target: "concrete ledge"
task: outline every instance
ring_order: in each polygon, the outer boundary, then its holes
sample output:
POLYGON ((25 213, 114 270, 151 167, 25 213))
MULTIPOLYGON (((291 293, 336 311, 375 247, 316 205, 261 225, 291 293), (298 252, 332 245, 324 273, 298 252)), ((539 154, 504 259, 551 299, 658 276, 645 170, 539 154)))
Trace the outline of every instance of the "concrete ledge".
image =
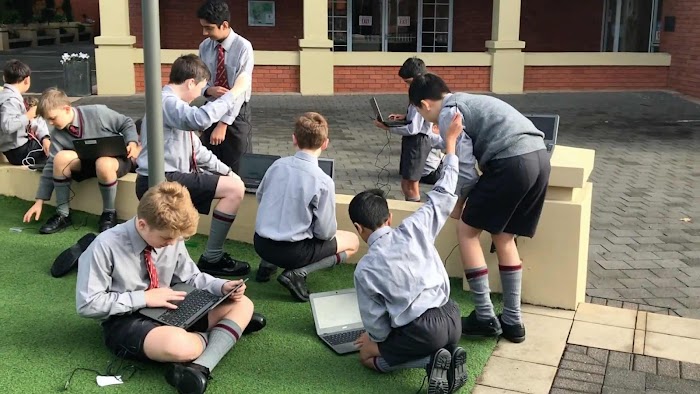
MULTIPOLYGON (((585 301, 586 278, 592 191, 592 184, 587 181, 593 166, 594 151, 557 146, 552 157, 552 175, 543 212, 536 237, 532 239, 521 238, 518 243, 521 256, 524 262, 523 279, 523 302, 537 305, 574 310, 578 303, 585 301)), ((39 173, 15 166, 0 163, 0 194, 16 197, 33 202, 40 177, 39 173)), ((445 264, 450 277, 464 278, 456 232, 457 221, 450 218, 434 243, 445 264)), ((258 205, 254 194, 246 194, 228 238, 252 244, 258 205)), ((71 208, 99 215, 103 209, 96 178, 71 185, 75 195, 71 202, 71 208)), ((135 196, 135 174, 128 174, 119 180, 116 204, 119 219, 125 220, 135 216, 138 201, 135 196)), ((489 253, 491 241, 489 234, 483 233, 481 241, 482 247, 486 254, 492 292, 501 292, 496 254, 489 253)), ((338 194, 336 198, 338 229, 355 232, 348 215, 348 206, 353 196, 338 194)), ((415 211, 422 204, 389 199, 389 206, 396 225, 415 211)), ((201 215, 197 233, 208 235, 211 219, 211 215, 201 215)), ((367 247, 362 241, 360 252, 349 262, 354 263, 366 253, 367 247)), ((49 212, 44 212, 40 220, 47 220, 49 212)), ((56 205, 53 197, 47 204, 56 205)), ((464 279, 464 288, 468 290, 468 284, 464 279)))

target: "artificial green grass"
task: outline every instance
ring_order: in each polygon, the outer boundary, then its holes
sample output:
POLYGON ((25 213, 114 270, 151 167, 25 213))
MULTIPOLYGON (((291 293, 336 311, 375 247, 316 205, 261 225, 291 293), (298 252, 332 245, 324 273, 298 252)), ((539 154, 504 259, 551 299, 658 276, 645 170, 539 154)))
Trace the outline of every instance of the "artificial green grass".
MULTIPOLYGON (((48 393, 62 391, 70 372, 79 367, 104 371, 113 358, 103 345, 101 328, 98 322, 78 316, 75 309, 75 272, 58 279, 50 277, 49 269, 56 256, 87 232, 96 232, 97 216, 74 211, 74 227, 58 234, 40 235, 37 228, 53 213, 53 208, 47 207, 40 221, 29 224, 22 223, 22 216, 31 203, 14 198, 0 196, 0 328, 0 386, 5 393, 48 393), (11 227, 24 227, 20 233, 10 231, 11 227)), ((412 370, 383 375, 366 369, 359 364, 356 353, 339 357, 317 338, 309 304, 294 302, 286 290, 274 281, 263 284, 250 280, 246 294, 255 302, 256 310, 267 317, 268 325, 263 331, 244 337, 214 370, 207 393, 414 393, 421 385, 425 371, 412 370)), ((163 379, 164 365, 135 363, 140 369, 125 384, 100 388, 96 385, 94 372, 77 371, 68 390, 77 393, 95 392, 152 393, 174 392, 163 379)), ((309 276, 308 284, 311 292, 316 292, 353 287, 353 266, 345 265, 309 276)), ((495 346, 496 340, 461 341, 468 354, 469 383, 461 392, 469 393, 495 346)), ((225 248, 237 257, 252 262, 252 277, 259 261, 251 245, 229 241, 225 248)), ((453 280, 452 296, 460 305, 463 314, 468 313, 473 307, 459 280, 453 280)), ((196 236, 187 242, 191 255, 198 260, 206 242, 206 237, 196 236)), ((497 308, 501 309, 500 298, 494 298, 497 308)))

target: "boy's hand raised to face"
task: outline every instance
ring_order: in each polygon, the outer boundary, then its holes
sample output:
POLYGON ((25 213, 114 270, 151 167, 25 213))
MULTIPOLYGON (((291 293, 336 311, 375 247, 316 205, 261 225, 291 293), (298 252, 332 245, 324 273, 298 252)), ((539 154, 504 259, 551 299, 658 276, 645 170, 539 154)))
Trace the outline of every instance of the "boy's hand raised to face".
POLYGON ((457 140, 463 131, 462 116, 460 112, 457 112, 454 116, 448 128, 446 136, 446 152, 449 153, 454 154, 456 150, 456 144, 457 140))
POLYGON ((187 293, 183 291, 175 291, 170 288, 163 287, 165 288, 157 288, 145 291, 145 298, 147 307, 161 307, 169 309, 175 309, 178 307, 170 302, 172 301, 183 301, 187 293))

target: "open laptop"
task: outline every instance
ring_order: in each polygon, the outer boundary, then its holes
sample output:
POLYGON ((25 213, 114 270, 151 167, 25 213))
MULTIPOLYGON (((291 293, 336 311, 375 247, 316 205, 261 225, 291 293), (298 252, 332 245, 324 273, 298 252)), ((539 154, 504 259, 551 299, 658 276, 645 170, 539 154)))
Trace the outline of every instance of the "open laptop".
POLYGON ((318 158, 318 164, 321 169, 330 177, 334 180, 335 168, 334 163, 334 159, 326 158, 318 158))
POLYGON ((560 118, 559 115, 553 114, 527 114, 526 117, 541 131, 545 134, 544 138, 546 147, 548 152, 552 153, 555 145, 556 145, 559 123, 560 118))
POLYGON ((310 294, 310 302, 318 337, 339 355, 358 351, 354 343, 364 331, 363 324, 361 320, 355 288, 310 294))
POLYGON ((101 157, 126 157, 127 153, 125 141, 123 135, 114 135, 114 136, 94 138, 78 139, 73 141, 74 148, 78 156, 81 161, 93 161, 101 157))
POLYGON ((244 183, 247 192, 252 193, 256 192, 267 170, 275 161, 281 157, 277 155, 271 155, 247 153, 242 156, 238 174, 244 183))
POLYGON ((408 120, 392 120, 384 119, 380 110, 377 102, 374 96, 370 100, 370 105, 371 105, 376 117, 376 120, 388 127, 397 127, 404 126, 412 122, 408 120))
POLYGON ((187 329, 226 299, 248 280, 247 278, 229 292, 220 297, 204 290, 197 289, 185 283, 178 283, 171 288, 176 291, 184 291, 188 293, 183 301, 179 302, 173 301, 172 303, 178 306, 178 309, 156 308, 144 308, 139 310, 139 313, 161 323, 168 325, 187 329))

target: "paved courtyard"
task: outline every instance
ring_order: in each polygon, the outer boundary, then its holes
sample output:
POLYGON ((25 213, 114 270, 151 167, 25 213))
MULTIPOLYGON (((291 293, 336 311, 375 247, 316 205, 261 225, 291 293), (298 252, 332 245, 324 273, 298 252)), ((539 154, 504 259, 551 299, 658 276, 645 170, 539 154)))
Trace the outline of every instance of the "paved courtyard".
MULTIPOLYGON (((595 169, 592 175, 594 195, 589 256, 588 296, 593 303, 700 318, 700 156, 700 106, 672 94, 663 92, 635 93, 571 93, 514 95, 501 97, 522 111, 532 113, 558 113, 561 117, 559 144, 596 149, 595 169)), ((400 138, 373 127, 370 118, 369 95, 321 97, 303 97, 295 95, 256 95, 253 100, 254 148, 257 153, 292 154, 291 136, 294 117, 306 111, 317 111, 328 117, 331 128, 331 143, 326 155, 337 160, 337 193, 354 194, 367 188, 381 187, 395 198, 401 198, 398 173, 400 138)), ((82 99, 78 104, 103 103, 132 117, 141 117, 145 111, 144 96, 123 98, 94 96, 82 99)), ((402 112, 406 99, 401 95, 380 95, 377 99, 385 112, 402 112)))

